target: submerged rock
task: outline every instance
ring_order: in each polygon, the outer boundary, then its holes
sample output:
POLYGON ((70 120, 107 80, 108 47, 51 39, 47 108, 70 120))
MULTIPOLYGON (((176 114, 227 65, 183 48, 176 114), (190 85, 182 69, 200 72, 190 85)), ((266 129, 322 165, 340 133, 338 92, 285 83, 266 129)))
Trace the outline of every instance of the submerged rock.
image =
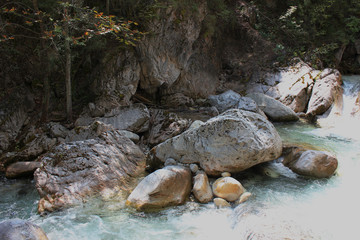
POLYGON ((336 158, 325 152, 321 151, 311 150, 306 151, 294 153, 292 158, 287 158, 283 161, 284 165, 290 168, 294 172, 298 174, 313 177, 320 178, 324 178, 331 177, 335 172, 338 166, 338 162, 336 158))
POLYGON ((247 95, 247 96, 253 99, 257 104, 272 121, 295 121, 299 120, 299 118, 294 111, 290 108, 283 104, 279 101, 273 98, 261 93, 251 93, 247 95))
POLYGON ((44 231, 38 226, 30 222, 18 219, 10 219, 12 220, 7 220, 0 222, 0 239, 3 240, 48 240, 48 239, 44 231))
POLYGON ((152 173, 143 179, 129 196, 126 202, 126 205, 134 207, 139 211, 157 209, 165 207, 183 204, 190 193, 191 189, 191 172, 189 168, 178 166, 167 166, 152 173))
POLYGON ((276 159, 281 155, 282 149, 282 141, 274 126, 262 116, 258 114, 237 109, 233 109, 209 120, 197 128, 189 130, 158 145, 151 150, 152 155, 149 159, 149 165, 155 165, 158 161, 165 162, 167 158, 172 158, 181 163, 198 163, 203 170, 208 174, 213 175, 219 175, 223 172, 238 172, 246 169, 259 163, 276 159))
POLYGON ((213 192, 215 196, 219 197, 231 202, 234 201, 238 200, 240 196, 245 190, 239 181, 231 177, 223 177, 218 179, 213 183, 212 188, 213 192))
POLYGON ((209 182, 208 178, 205 172, 199 172, 194 178, 194 184, 192 192, 197 200, 202 203, 206 203, 210 202, 213 198, 213 193, 211 188, 209 182))
POLYGON ((61 144, 53 149, 43 157, 43 163, 41 167, 36 170, 34 175, 37 189, 41 198, 38 207, 38 212, 49 211, 53 211, 57 209, 71 206, 85 201, 90 197, 99 197, 106 199, 118 197, 122 197, 129 191, 133 189, 133 182, 144 173, 145 165, 145 154, 131 140, 114 130, 100 133, 97 138, 61 144))

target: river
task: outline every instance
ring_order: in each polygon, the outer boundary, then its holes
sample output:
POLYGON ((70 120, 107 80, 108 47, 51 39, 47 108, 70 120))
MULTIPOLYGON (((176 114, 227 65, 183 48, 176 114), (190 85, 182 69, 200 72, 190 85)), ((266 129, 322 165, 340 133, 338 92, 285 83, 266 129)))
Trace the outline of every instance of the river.
POLYGON ((341 116, 331 113, 321 121, 321 127, 304 123, 280 124, 275 125, 285 142, 309 144, 337 155, 339 165, 336 175, 329 179, 316 180, 298 176, 277 162, 270 162, 267 167, 280 174, 275 179, 258 171, 252 170, 236 175, 244 187, 254 195, 245 203, 225 209, 216 209, 212 203, 204 204, 189 202, 182 206, 170 208, 157 213, 140 213, 124 207, 124 202, 99 202, 95 201, 59 212, 51 213, 45 216, 40 216, 36 213, 38 196, 31 180, 8 180, 0 175, 0 220, 14 218, 29 220, 42 227, 51 240, 100 239, 108 240, 123 239, 219 239, 223 238, 244 240, 257 239, 322 239, 326 240, 337 239, 358 239, 360 232, 358 221, 360 214, 360 194, 356 185, 360 183, 360 142, 359 119, 352 119, 351 114, 360 86, 360 76, 344 77, 344 104, 341 116))

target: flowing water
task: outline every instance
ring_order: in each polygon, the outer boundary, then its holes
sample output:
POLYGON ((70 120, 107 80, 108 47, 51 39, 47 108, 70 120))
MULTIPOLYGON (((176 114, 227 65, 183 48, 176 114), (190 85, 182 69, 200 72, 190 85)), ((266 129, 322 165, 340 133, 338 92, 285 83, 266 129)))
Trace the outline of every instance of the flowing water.
POLYGON ((360 138, 358 122, 359 118, 351 118, 356 97, 360 88, 360 76, 345 77, 344 88, 344 103, 342 116, 336 116, 336 121, 328 114, 329 124, 322 120, 326 127, 318 127, 304 123, 284 124, 275 125, 285 142, 309 144, 337 155, 339 162, 339 167, 336 175, 329 179, 310 179, 298 176, 277 162, 270 163, 267 167, 277 172, 279 176, 275 178, 270 177, 257 170, 251 170, 236 176, 248 191, 252 192, 253 196, 246 202, 238 206, 226 209, 216 209, 212 203, 206 204, 199 204, 195 202, 189 202, 182 206, 170 208, 157 213, 140 213, 125 207, 123 202, 92 202, 85 205, 42 216, 36 214, 38 196, 32 182, 28 180, 8 180, 0 176, 0 220, 13 218, 17 217, 31 221, 43 228, 51 240, 100 239, 108 240, 117 239, 219 239, 223 238, 244 240, 253 239, 359 239, 360 229, 358 222, 360 214, 360 194, 357 187, 360 182, 360 138))

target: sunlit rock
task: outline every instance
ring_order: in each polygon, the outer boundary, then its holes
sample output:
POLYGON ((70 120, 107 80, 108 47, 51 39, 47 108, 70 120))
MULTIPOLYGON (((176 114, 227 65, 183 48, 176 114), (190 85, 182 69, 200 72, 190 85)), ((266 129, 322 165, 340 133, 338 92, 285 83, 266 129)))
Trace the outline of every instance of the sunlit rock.
POLYGON ((202 203, 207 203, 211 201, 213 197, 213 193, 209 183, 208 177, 207 177, 206 173, 202 172, 199 172, 194 178, 194 184, 192 192, 197 200, 202 203))
POLYGON ((230 203, 225 200, 226 199, 220 198, 214 198, 214 200, 213 201, 216 207, 221 208, 231 207, 230 203))
POLYGON ((167 166, 152 173, 143 179, 133 191, 128 198, 125 204, 135 208, 139 211, 157 209, 165 207, 183 204, 191 191, 191 172, 189 168, 178 166, 167 166))
POLYGON ((236 201, 245 190, 241 183, 235 179, 231 177, 223 177, 218 179, 213 183, 212 188, 213 192, 215 196, 219 197, 231 202, 236 201))
POLYGON ((237 200, 237 204, 240 204, 248 200, 252 195, 253 194, 249 192, 246 192, 242 193, 238 201, 237 200))

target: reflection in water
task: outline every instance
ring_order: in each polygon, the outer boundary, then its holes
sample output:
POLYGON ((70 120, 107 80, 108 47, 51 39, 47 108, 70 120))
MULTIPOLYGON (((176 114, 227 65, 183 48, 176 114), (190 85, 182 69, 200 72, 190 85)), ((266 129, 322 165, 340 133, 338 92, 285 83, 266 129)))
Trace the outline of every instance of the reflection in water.
MULTIPOLYGON (((317 180, 301 177, 293 173, 276 161, 267 164, 238 174, 236 177, 253 196, 246 203, 227 209, 216 209, 212 203, 204 204, 189 202, 185 205, 164 210, 158 213, 140 213, 125 207, 123 202, 101 202, 93 201, 81 206, 50 214, 43 217, 36 214, 36 208, 38 196, 33 186, 34 182, 7 180, 0 176, 0 219, 7 219, 17 217, 30 220, 39 225, 44 229, 50 239, 58 240, 87 239, 103 239, 110 240, 115 239, 224 239, 284 239, 357 239, 360 229, 356 220, 360 214, 358 186, 360 182, 360 160, 359 135, 351 134, 337 130, 337 126, 325 129, 303 123, 277 124, 277 128, 284 141, 289 142, 313 145, 337 155, 339 162, 339 167, 336 175, 329 179, 317 180), (264 168, 273 171, 275 175, 267 173, 264 168)), ((354 124, 352 129, 358 129, 354 124)))

